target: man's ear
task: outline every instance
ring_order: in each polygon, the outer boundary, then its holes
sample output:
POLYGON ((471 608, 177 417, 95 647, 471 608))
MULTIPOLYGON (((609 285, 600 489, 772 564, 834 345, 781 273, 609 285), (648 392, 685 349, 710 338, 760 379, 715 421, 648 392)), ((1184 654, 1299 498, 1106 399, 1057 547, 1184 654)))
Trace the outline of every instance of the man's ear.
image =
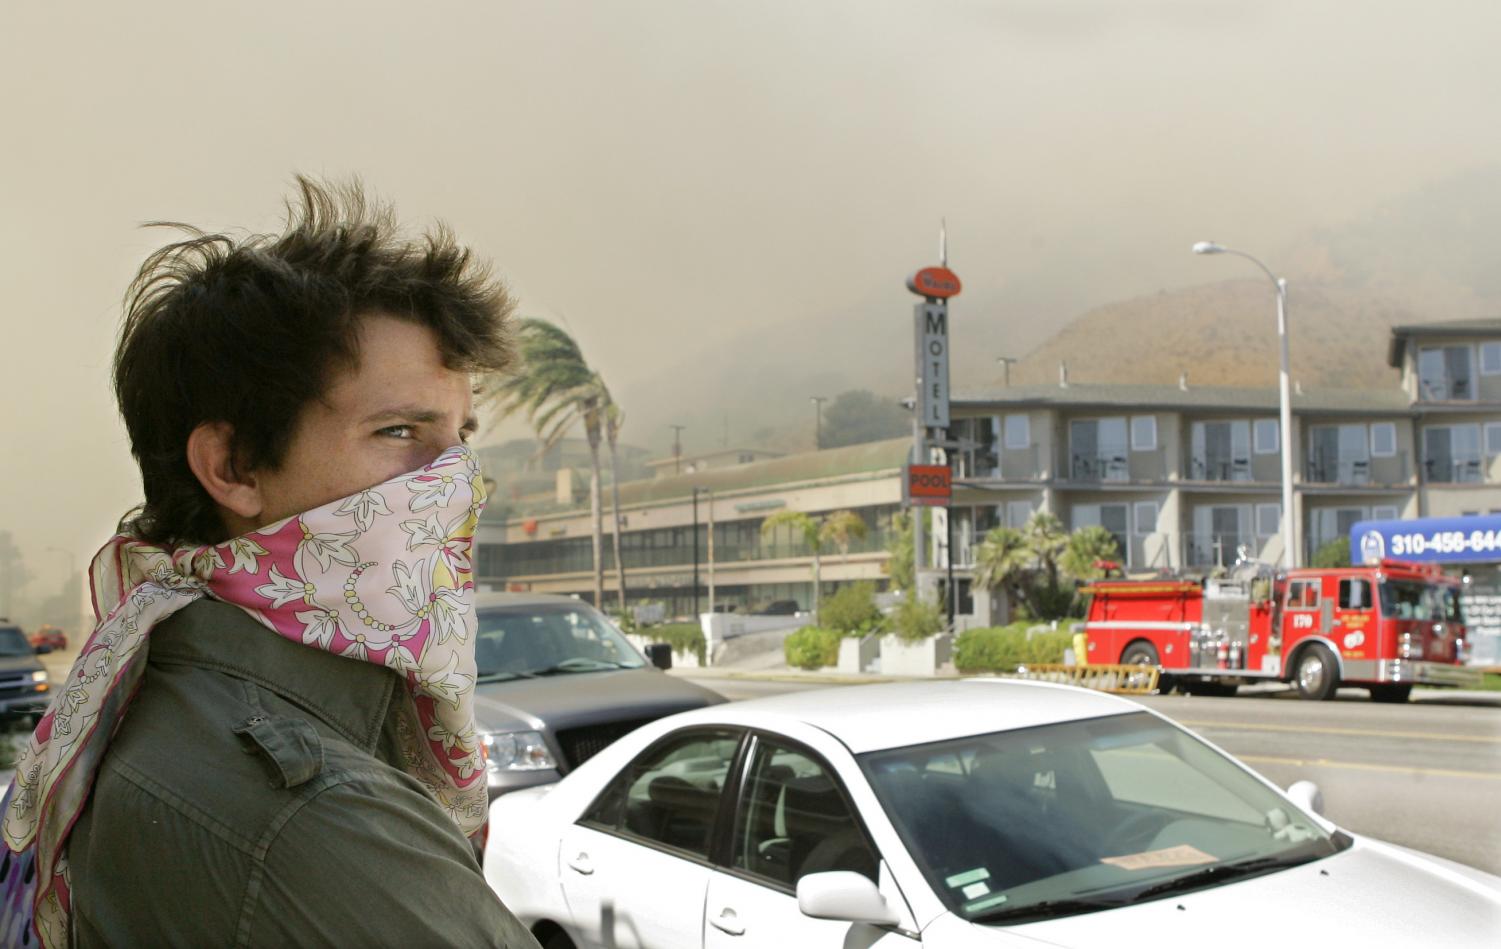
POLYGON ((232 456, 232 428, 227 422, 202 422, 191 432, 187 444, 187 459, 190 469, 208 494, 225 512, 245 520, 254 520, 265 507, 253 473, 235 469, 232 456))

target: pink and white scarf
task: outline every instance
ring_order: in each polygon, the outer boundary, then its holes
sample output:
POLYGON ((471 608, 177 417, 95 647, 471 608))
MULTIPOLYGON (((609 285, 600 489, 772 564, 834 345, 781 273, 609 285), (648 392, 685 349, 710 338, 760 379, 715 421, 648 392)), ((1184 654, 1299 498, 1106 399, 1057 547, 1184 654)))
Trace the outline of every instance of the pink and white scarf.
POLYGON ((12 855, 0 902, 0 943, 13 934, 18 911, 34 912, 37 933, 47 948, 68 945, 70 905, 66 837, 84 806, 98 766, 143 676, 151 630, 175 612, 205 596, 232 604, 292 642, 392 668, 404 678, 411 699, 398 722, 404 769, 425 787, 468 836, 484 823, 487 792, 473 711, 475 625, 471 546, 486 494, 476 457, 468 449, 457 445, 421 469, 220 544, 167 551, 124 536, 115 537, 96 555, 91 568, 93 603, 98 622, 17 762, 0 830, 12 855), (34 877, 24 901, 16 889, 22 860, 34 861, 34 877))

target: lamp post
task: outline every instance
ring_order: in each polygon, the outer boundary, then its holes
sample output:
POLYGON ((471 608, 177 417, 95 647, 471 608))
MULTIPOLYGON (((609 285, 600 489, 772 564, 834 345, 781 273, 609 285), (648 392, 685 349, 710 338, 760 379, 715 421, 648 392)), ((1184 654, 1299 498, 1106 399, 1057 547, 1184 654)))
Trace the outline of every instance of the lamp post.
POLYGON ((820 396, 811 396, 810 401, 815 405, 815 450, 821 450, 822 446, 821 431, 821 418, 822 404, 829 398, 820 396))
POLYGON ((1212 241, 1200 241, 1192 246, 1193 253, 1202 255, 1227 254, 1238 256, 1251 261, 1271 280, 1276 291, 1277 323, 1280 352, 1279 399, 1281 437, 1282 529, 1286 563, 1289 569, 1296 567, 1298 559, 1293 501, 1292 434, 1290 401, 1289 348, 1286 314, 1286 280, 1275 275, 1258 259, 1246 253, 1225 247, 1212 241))

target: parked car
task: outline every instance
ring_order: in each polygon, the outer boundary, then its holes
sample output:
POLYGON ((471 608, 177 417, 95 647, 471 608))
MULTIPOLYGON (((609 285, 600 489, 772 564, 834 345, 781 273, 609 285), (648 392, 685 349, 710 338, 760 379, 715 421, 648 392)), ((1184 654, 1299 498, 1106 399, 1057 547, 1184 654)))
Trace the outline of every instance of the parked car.
POLYGON ((37 657, 39 649, 31 644, 18 626, 0 620, 0 718, 10 719, 24 714, 35 719, 45 712, 50 697, 48 673, 37 657))
POLYGON ((598 610, 577 599, 552 595, 482 593, 477 596, 476 680, 476 715, 487 756, 487 777, 491 798, 516 789, 554 782, 629 732, 665 716, 722 702, 719 694, 663 673, 671 663, 671 647, 653 647, 654 662, 648 662, 598 610))
POLYGON ((523 791, 495 801, 484 871, 491 886, 546 947, 778 947, 1149 947, 1382 946, 1492 946, 1501 912, 1501 878, 1343 831, 1322 817, 1319 790, 1304 781, 1283 792, 1232 758, 1159 714, 1122 698, 1052 684, 976 679, 838 688, 722 705, 663 719, 615 744, 553 787, 523 791))

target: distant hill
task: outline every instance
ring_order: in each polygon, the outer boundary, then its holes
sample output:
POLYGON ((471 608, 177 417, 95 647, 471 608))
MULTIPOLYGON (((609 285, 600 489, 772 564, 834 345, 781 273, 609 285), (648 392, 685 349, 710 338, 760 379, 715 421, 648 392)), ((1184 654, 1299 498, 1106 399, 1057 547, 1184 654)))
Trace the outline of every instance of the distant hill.
MULTIPOLYGON (((1058 363, 1067 362, 1071 380, 1079 382, 1173 384, 1187 371, 1190 382, 1202 385, 1257 386, 1276 384, 1279 362, 1274 292, 1266 279, 1223 282, 1161 292, 1095 308, 1087 312, 1031 352, 1010 370, 1012 382, 1046 384, 1058 380, 1058 363)), ((1390 326, 1454 318, 1452 312, 1418 312, 1390 301, 1382 292, 1290 279, 1288 306, 1291 375, 1305 385, 1368 388, 1395 386, 1397 372, 1385 365, 1390 326)))

